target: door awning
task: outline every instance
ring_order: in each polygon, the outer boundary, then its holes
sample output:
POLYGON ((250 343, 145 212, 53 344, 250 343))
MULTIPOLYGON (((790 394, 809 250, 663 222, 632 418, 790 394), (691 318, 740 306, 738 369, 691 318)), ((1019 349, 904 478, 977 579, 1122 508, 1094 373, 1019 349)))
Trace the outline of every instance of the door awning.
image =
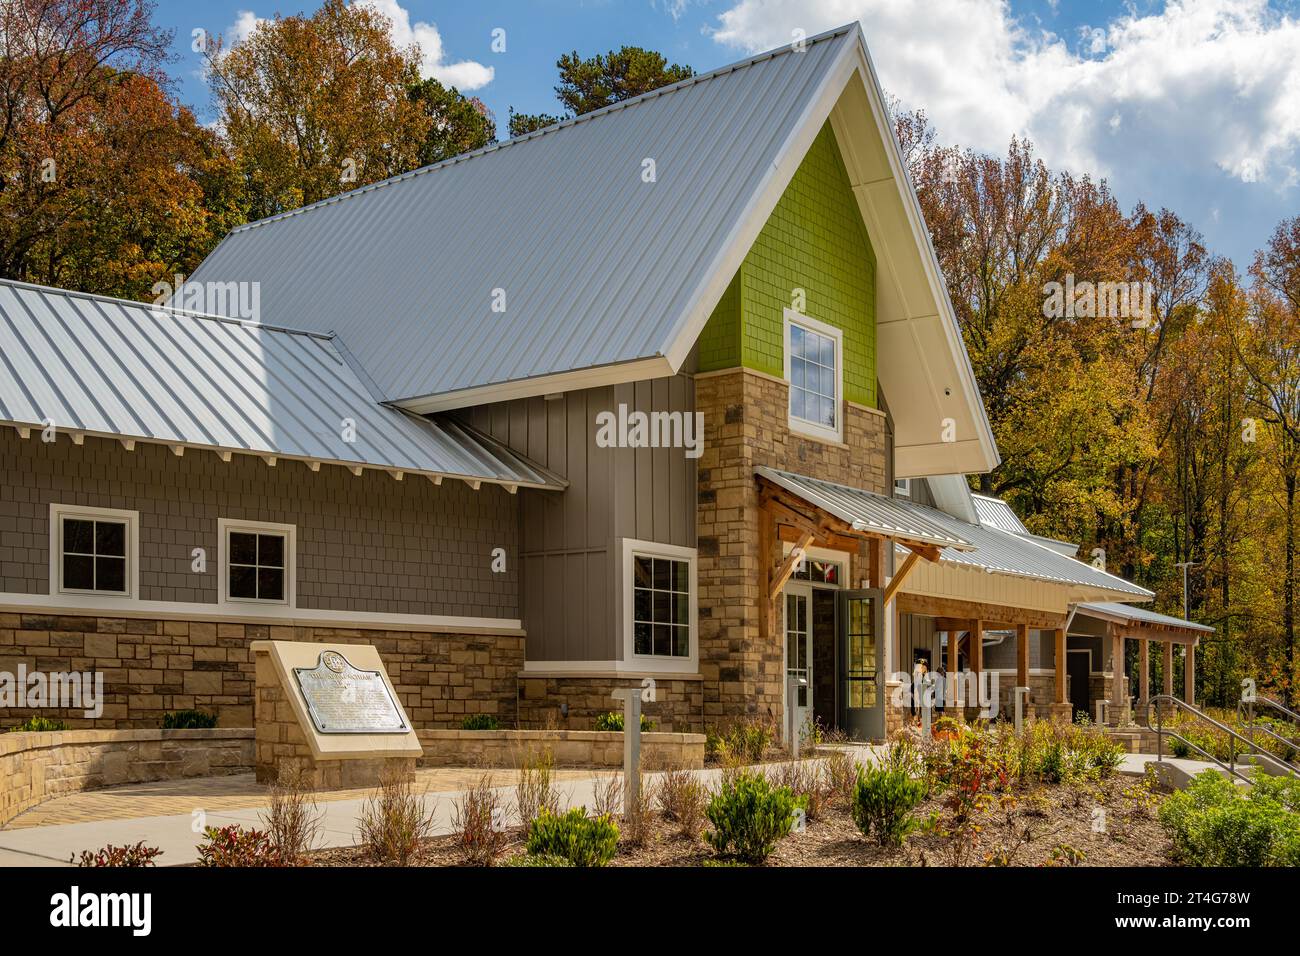
POLYGON ((869 491, 766 467, 756 468, 756 475, 849 525, 857 532, 892 539, 905 546, 911 543, 937 548, 949 548, 960 551, 972 550, 975 546, 939 523, 889 497, 869 491))

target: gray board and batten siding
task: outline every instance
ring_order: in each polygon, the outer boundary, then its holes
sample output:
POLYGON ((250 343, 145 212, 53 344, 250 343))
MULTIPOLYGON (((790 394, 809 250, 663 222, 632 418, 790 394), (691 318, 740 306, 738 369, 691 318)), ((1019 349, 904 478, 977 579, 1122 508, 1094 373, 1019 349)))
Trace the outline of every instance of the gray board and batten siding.
POLYGON ((597 445, 596 415, 606 411, 617 413, 620 403, 632 410, 694 413, 695 385, 689 374, 671 377, 570 392, 549 399, 537 397, 481 406, 458 413, 467 423, 570 482, 563 494, 546 494, 520 489, 521 620, 527 635, 527 661, 606 661, 622 659, 621 580, 622 538, 695 548, 696 464, 681 448, 602 448, 597 445))

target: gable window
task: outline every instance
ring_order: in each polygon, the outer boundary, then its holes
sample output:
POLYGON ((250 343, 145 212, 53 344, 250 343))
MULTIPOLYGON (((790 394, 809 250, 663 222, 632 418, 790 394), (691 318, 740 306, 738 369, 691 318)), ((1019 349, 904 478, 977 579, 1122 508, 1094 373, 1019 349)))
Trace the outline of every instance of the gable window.
POLYGON ((52 548, 51 578, 53 589, 63 593, 104 595, 124 597, 134 596, 136 579, 136 529, 139 513, 95 508, 78 508, 54 505, 51 510, 52 548))
POLYGON ((694 668, 697 658, 696 635, 697 606, 696 601, 696 553, 694 549, 624 539, 625 609, 626 634, 624 659, 661 662, 679 669, 694 668))
POLYGON ((222 546, 220 592, 221 602, 293 605, 294 557, 294 526, 254 522, 238 522, 221 520, 219 529, 222 546))
POLYGON ((841 405, 843 372, 841 331, 788 308, 785 312, 785 374, 790 386, 789 424, 792 430, 833 441, 842 441, 841 405))

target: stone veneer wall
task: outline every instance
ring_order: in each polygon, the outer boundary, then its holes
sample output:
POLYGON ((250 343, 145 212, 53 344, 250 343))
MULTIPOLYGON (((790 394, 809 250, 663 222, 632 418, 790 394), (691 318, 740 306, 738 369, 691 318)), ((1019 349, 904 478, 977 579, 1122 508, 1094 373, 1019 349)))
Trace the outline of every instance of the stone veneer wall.
MULTIPOLYGON (((573 731, 490 731, 422 730, 416 732, 425 755, 419 760, 419 766, 481 766, 485 768, 512 768, 520 766, 524 757, 549 752, 558 766, 619 768, 624 764, 624 734, 619 732, 573 731)), ((642 767, 649 771, 673 768, 701 768, 704 762, 706 739, 703 734, 655 732, 641 735, 642 767)))
POLYGON ((87 719, 80 710, 7 708, 0 720, 9 727, 32 715, 57 718, 74 728, 158 728, 164 712, 194 708, 216 713, 221 727, 253 727, 254 666, 248 644, 259 639, 370 644, 376 647, 411 720, 416 727, 458 727, 465 714, 493 714, 507 727, 516 721, 516 678, 525 661, 523 633, 469 634, 191 621, 0 613, 0 670, 16 674, 19 663, 30 671, 103 671, 105 699, 101 718, 87 719))
POLYGON ((744 716, 780 721, 783 651, 780 641, 762 640, 759 635, 759 510, 755 467, 770 466, 887 495, 888 440, 884 413, 853 404, 844 403, 844 443, 833 443, 793 434, 788 427, 788 383, 747 368, 696 376, 696 409, 704 413, 706 443, 699 464, 697 519, 698 551, 700 671, 703 677, 704 720, 709 726, 744 716))
MULTIPOLYGON (((519 677, 518 720, 522 728, 592 731, 598 714, 622 710, 622 702, 613 698, 611 693, 617 688, 641 687, 640 677, 583 675, 530 676, 526 674, 519 677), (567 715, 561 712, 561 703, 568 705, 567 715)), ((642 703, 643 714, 655 723, 655 730, 662 732, 697 732, 704 729, 704 686, 701 680, 656 676, 656 701, 642 703)))
POLYGON ((251 728, 231 729, 141 730, 116 731, 102 730, 0 734, 0 827, 22 812, 46 800, 66 794, 115 785, 249 772, 253 767, 254 733, 251 728))

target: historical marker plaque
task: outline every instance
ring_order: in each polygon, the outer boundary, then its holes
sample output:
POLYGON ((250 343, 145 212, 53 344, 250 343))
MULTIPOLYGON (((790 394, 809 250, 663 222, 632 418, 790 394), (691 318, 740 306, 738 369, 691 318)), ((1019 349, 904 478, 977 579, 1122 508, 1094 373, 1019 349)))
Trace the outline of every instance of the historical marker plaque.
POLYGON ((332 650, 321 652, 316 667, 294 667, 293 672, 314 727, 320 734, 406 734, 410 729, 381 672, 356 669, 342 654, 332 650))

